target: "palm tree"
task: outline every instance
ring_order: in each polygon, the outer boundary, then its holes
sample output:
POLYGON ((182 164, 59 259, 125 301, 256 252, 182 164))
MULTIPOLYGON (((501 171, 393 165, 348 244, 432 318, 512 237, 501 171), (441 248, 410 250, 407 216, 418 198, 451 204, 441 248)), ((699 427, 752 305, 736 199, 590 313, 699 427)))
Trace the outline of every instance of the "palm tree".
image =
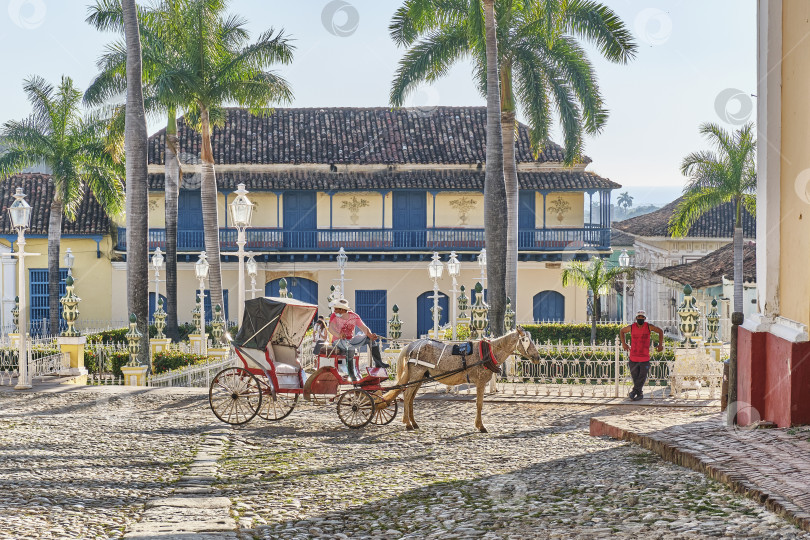
POLYGON ((687 155, 681 166, 682 174, 690 178, 681 202, 670 219, 669 226, 672 235, 678 237, 686 236, 694 223, 707 212, 723 204, 731 202, 734 206, 734 227, 733 240, 734 262, 734 311, 743 312, 743 245, 742 212, 744 206, 752 215, 756 210, 756 148, 755 129, 753 123, 748 123, 732 134, 713 123, 706 123, 700 126, 700 133, 707 138, 716 151, 700 151, 687 155))
MULTIPOLYGON (((518 189, 515 147, 517 102, 528 118, 531 144, 537 154, 548 141, 554 106, 563 133, 566 164, 573 164, 581 155, 584 133, 596 134, 604 127, 607 116, 593 69, 577 39, 588 41, 610 62, 625 63, 634 57, 636 48, 629 31, 613 11, 598 2, 559 0, 496 0, 496 12, 504 170, 508 211, 507 294, 516 298, 518 238, 518 189)), ((472 56, 477 83, 483 93, 488 87, 486 50, 483 45, 479 0, 407 0, 396 13, 390 26, 391 34, 396 43, 410 48, 401 62, 394 81, 390 98, 393 105, 401 106, 409 94, 424 82, 432 82, 444 75, 455 62, 472 56)))
POLYGON ((270 104, 274 102, 290 103, 292 92, 286 80, 268 68, 276 63, 289 64, 292 60, 293 46, 283 31, 276 32, 272 29, 262 33, 254 43, 249 43, 249 34, 245 28, 246 21, 240 17, 223 15, 227 2, 220 0, 189 0, 186 5, 179 8, 183 31, 171 38, 172 54, 150 56, 149 62, 162 72, 166 81, 171 81, 176 100, 187 112, 185 121, 202 134, 201 177, 201 192, 205 245, 210 264, 209 285, 211 292, 211 305, 223 305, 219 242, 217 199, 217 187, 211 138, 211 128, 225 124, 223 104, 232 102, 249 109, 252 114, 266 115, 271 113, 270 104))
POLYGON ((633 201, 633 197, 628 194, 630 193, 626 191, 619 194, 617 201, 617 205, 622 208, 626 210, 632 207, 633 201))
POLYGON ((123 208, 123 167, 121 162, 120 141, 108 130, 106 121, 98 114, 82 115, 80 110, 81 94, 70 77, 62 77, 60 86, 56 89, 39 76, 24 81, 24 89, 33 108, 33 114, 24 120, 6 122, 0 131, 0 138, 6 147, 0 158, 0 178, 4 179, 40 162, 50 168, 54 191, 48 226, 49 320, 51 332, 57 332, 59 327, 59 261, 62 221, 64 216, 72 221, 77 218, 76 211, 88 188, 108 214, 118 214, 123 208))
POLYGON ((563 270, 561 278, 563 287, 574 285, 587 290, 593 298, 591 319, 592 323, 591 332, 591 344, 596 345, 596 325, 601 316, 601 297, 608 293, 617 279, 623 276, 630 277, 640 270, 636 269, 618 266, 607 266, 601 257, 596 257, 588 263, 577 261, 572 262, 569 267, 563 270))
POLYGON ((148 186, 147 147, 148 135, 142 87, 142 66, 140 33, 135 0, 122 0, 122 10, 126 47, 126 108, 125 131, 126 166, 127 280, 128 311, 137 317, 139 329, 147 342, 141 344, 139 359, 141 365, 149 365, 150 352, 148 344, 148 294, 144 294, 149 289, 148 276, 148 186))
MULTIPOLYGON (((161 69, 162 63, 155 64, 151 59, 157 57, 164 57, 172 53, 171 39, 183 30, 181 11, 188 3, 184 0, 164 0, 148 9, 140 9, 138 15, 142 38, 143 60, 143 81, 146 94, 145 107, 148 113, 165 114, 167 119, 164 168, 165 188, 166 277, 167 321, 166 334, 175 340, 179 337, 177 302, 177 243, 178 193, 182 171, 179 156, 177 129, 177 109, 183 105, 176 98, 173 81, 169 80, 165 71, 161 69)), ((109 46, 98 62, 100 73, 85 93, 85 102, 92 105, 99 105, 126 91, 126 44, 119 41, 109 46)), ((88 10, 87 22, 102 31, 116 31, 123 34, 123 19, 119 0, 98 0, 88 10)))

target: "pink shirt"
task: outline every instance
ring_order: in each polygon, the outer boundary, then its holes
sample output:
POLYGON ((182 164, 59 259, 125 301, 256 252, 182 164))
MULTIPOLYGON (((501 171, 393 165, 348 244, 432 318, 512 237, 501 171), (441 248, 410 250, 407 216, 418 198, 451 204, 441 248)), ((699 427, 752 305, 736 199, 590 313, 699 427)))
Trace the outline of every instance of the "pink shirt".
POLYGON ((354 335, 355 329, 359 324, 363 324, 362 319, 355 313, 351 311, 347 311, 342 317, 338 317, 334 312, 330 317, 329 322, 329 332, 337 339, 351 339, 354 335))

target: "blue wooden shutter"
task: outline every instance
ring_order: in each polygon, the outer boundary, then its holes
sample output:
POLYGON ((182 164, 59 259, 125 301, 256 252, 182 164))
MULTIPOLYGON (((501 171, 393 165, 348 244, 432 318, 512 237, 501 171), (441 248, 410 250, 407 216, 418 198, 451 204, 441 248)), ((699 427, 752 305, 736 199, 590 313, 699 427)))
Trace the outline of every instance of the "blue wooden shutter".
MULTIPOLYGON (((29 269, 29 287, 30 309, 29 331, 32 335, 55 334, 63 329, 49 329, 48 324, 50 310, 49 305, 49 295, 48 268, 44 269, 29 269)), ((67 276, 67 269, 60 269, 59 295, 60 299, 66 292, 65 280, 67 276)), ((59 311, 60 327, 63 326, 63 316, 61 308, 59 311)))
MULTIPOLYGON (((205 290, 205 297, 204 302, 205 316, 206 324, 210 324, 213 318, 213 313, 211 303, 210 294, 210 290, 205 290)), ((224 288, 223 293, 223 315, 225 320, 228 321, 229 320, 228 315, 229 311, 228 306, 229 305, 228 298, 228 290, 224 288)), ((242 321, 238 321, 239 323, 242 321)))
POLYGON ((375 333, 381 335, 387 335, 387 290, 357 290, 355 293, 355 303, 354 310, 363 320, 367 327, 375 333))

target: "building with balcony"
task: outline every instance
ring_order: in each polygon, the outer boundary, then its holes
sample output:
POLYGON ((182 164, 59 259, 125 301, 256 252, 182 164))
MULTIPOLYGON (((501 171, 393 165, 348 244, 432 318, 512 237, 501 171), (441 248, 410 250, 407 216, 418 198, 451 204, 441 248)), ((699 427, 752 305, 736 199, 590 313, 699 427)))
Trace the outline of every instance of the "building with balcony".
MULTIPOLYGON (((237 280, 236 231, 230 224, 227 208, 239 183, 245 184, 256 207, 252 228, 247 231, 247 248, 260 264, 255 294, 277 294, 280 278, 284 277, 294 297, 315 303, 327 312, 326 297, 339 278, 336 256, 341 246, 348 254, 344 295, 373 330, 384 334, 393 304, 399 305, 405 337, 412 337, 432 326, 432 285, 426 268, 434 250, 445 259, 454 250, 463 264, 459 283, 469 292, 482 277, 476 258, 484 244, 484 173, 486 114, 485 107, 438 107, 430 109, 346 108, 278 109, 269 117, 256 117, 241 109, 226 109, 225 125, 212 131, 219 197, 218 209, 226 315, 234 321, 237 280)), ((570 261, 610 255, 610 196, 619 185, 587 170, 590 159, 565 168, 560 147, 551 143, 536 156, 531 153, 526 126, 520 126, 517 150, 520 191, 519 298, 513 299, 518 321, 545 320, 585 321, 587 314, 586 291, 560 286, 561 269, 570 261)), ((181 121, 178 128, 182 177, 179 196, 178 237, 178 318, 190 321, 194 298, 194 261, 204 248, 200 191, 200 136, 181 121)), ((126 234, 123 217, 115 217, 103 235, 94 228, 91 238, 107 274, 94 276, 108 292, 101 296, 76 289, 110 320, 126 320, 126 234)), ((165 247, 164 130, 149 139, 149 248, 165 247)), ((451 282, 446 272, 441 284, 442 323, 448 319, 451 282)), ((149 294, 154 307, 154 282, 149 294)))

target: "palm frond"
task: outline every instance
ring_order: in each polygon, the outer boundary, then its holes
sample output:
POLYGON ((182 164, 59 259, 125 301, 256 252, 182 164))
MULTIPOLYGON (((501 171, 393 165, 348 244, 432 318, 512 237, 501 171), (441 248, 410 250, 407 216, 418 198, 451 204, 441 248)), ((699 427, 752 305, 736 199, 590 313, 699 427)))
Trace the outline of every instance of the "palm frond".
POLYGON ((562 21, 564 30, 585 39, 596 46, 603 57, 612 62, 624 64, 635 58, 638 49, 631 33, 618 15, 608 7, 600 3, 588 0, 569 0, 565 5, 562 21))
POLYGON ((698 219, 710 210, 718 206, 731 200, 731 196, 727 193, 717 188, 704 188, 695 190, 684 195, 683 200, 679 203, 669 221, 669 230, 672 235, 678 237, 687 236, 691 228, 698 219))

